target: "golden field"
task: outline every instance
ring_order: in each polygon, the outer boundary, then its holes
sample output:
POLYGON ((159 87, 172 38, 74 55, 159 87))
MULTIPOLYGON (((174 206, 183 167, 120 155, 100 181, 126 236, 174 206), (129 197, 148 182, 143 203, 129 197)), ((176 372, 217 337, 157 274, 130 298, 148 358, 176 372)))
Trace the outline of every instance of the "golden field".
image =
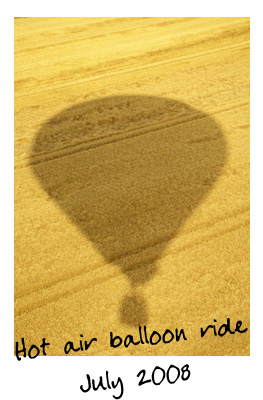
POLYGON ((15 18, 15 150, 15 342, 23 337, 28 347, 32 344, 40 345, 44 336, 49 343, 48 356, 65 355, 64 346, 67 341, 98 339, 86 351, 72 352, 68 355, 239 355, 249 355, 249 216, 250 18, 102 18, 15 18), (110 347, 110 332, 123 338, 129 334, 138 341, 138 326, 146 326, 147 332, 183 329, 187 339, 165 343, 110 347), (211 328, 202 339, 199 329, 215 323, 217 330, 228 318, 233 332, 239 319, 247 332, 214 336, 211 328))

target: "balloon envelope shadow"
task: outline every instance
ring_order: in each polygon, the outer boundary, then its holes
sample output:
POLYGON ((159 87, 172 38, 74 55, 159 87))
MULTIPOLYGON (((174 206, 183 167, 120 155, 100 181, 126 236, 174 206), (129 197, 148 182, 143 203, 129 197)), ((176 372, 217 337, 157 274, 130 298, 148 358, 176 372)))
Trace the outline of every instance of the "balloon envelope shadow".
POLYGON ((222 133, 216 122, 208 115, 181 102, 163 98, 142 96, 118 96, 89 101, 73 106, 56 115, 41 127, 36 136, 31 155, 31 163, 34 173, 45 190, 81 230, 108 262, 117 264, 129 279, 131 291, 123 300, 120 310, 120 317, 122 321, 132 325, 146 324, 148 317, 146 301, 139 292, 138 286, 148 281, 157 270, 156 262, 162 253, 168 241, 174 238, 178 230, 209 191, 220 173, 226 159, 226 144, 222 133))

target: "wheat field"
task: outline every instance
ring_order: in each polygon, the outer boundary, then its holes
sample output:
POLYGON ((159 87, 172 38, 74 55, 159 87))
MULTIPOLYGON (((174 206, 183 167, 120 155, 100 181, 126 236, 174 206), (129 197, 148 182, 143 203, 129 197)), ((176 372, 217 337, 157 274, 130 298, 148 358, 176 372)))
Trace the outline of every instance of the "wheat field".
POLYGON ((15 233, 15 342, 23 337, 27 345, 40 345, 44 336, 49 343, 48 356, 63 356, 65 342, 98 339, 86 351, 70 352, 69 355, 152 355, 195 355, 249 355, 249 228, 250 23, 249 18, 103 18, 30 18, 14 19, 15 89, 15 147, 14 151, 15 233), (155 330, 162 335, 167 330, 184 329, 187 340, 125 346, 110 347, 110 331, 124 339, 128 334, 139 340, 139 326, 150 334, 155 330), (237 321, 242 321, 242 329, 248 328, 246 332, 214 336, 211 329, 201 338, 199 328, 214 324, 217 329, 229 319, 233 332, 237 321))

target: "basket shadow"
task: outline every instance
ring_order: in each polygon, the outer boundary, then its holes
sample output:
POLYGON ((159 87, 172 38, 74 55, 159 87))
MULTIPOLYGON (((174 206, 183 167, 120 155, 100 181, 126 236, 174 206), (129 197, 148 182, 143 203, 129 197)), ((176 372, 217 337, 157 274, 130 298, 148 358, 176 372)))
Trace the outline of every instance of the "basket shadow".
POLYGON ((227 151, 223 133, 212 117, 191 107, 185 103, 163 98, 143 96, 118 96, 85 102, 67 109, 56 115, 41 127, 36 136, 31 155, 31 165, 34 173, 44 189, 95 246, 107 262, 115 263, 129 279, 131 290, 123 300, 120 310, 120 320, 131 325, 145 324, 149 318, 146 301, 141 294, 138 286, 147 282, 157 272, 157 261, 169 241, 175 237, 178 230, 210 190, 219 175, 226 160, 227 151))

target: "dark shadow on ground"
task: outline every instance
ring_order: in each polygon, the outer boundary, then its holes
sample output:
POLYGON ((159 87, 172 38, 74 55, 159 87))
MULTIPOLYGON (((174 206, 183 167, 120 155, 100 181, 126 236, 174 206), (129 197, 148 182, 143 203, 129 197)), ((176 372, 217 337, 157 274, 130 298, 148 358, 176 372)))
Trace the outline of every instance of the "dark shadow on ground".
POLYGON ((123 301, 120 310, 120 319, 124 322, 133 325, 146 324, 148 317, 146 301, 139 292, 137 285, 148 281, 156 271, 156 263, 168 241, 176 236, 178 229, 186 220, 208 192, 220 173, 226 159, 226 145, 222 132, 213 118, 181 102, 162 98, 141 96, 119 96, 86 102, 65 110, 47 122, 38 132, 32 149, 31 162, 33 170, 45 190, 70 217, 83 233, 95 246, 107 261, 117 264, 130 280, 131 291, 123 301))

